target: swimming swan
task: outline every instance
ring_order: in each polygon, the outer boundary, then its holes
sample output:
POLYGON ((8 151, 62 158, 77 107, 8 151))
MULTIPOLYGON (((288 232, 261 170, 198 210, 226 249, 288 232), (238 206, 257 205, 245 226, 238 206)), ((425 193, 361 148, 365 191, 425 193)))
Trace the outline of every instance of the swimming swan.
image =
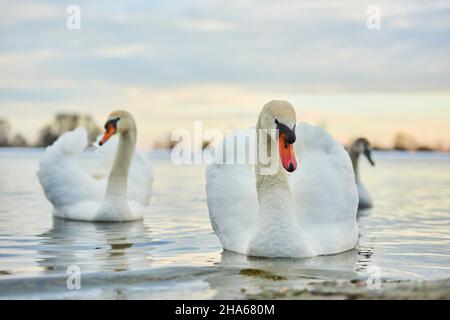
POLYGON ((125 111, 117 111, 110 114, 105 126, 105 134, 98 144, 103 145, 117 133, 118 139, 111 139, 110 143, 117 143, 114 162, 108 178, 100 179, 95 179, 80 167, 77 162, 79 155, 87 146, 87 134, 85 128, 79 128, 63 135, 51 146, 47 148, 37 173, 38 178, 47 198, 54 206, 53 216, 74 220, 119 222, 143 219, 143 211, 150 201, 153 178, 153 174, 148 160, 143 154, 135 153, 136 137, 137 132, 135 122, 131 114, 125 111))
POLYGON ((367 190, 361 182, 359 176, 358 163, 360 154, 364 154, 372 166, 375 166, 375 163, 372 157, 372 149, 367 139, 363 138, 359 138, 353 142, 348 151, 352 162, 355 175, 355 179, 358 190, 359 198, 359 209, 365 209, 369 208, 373 206, 371 197, 367 190))
MULTIPOLYGON (((250 138, 256 141, 256 152, 258 160, 262 149, 272 150, 269 154, 277 165, 275 171, 271 171, 270 164, 257 160, 254 173, 248 164, 221 164, 217 161, 206 168, 206 182, 207 202, 212 226, 224 249, 251 256, 268 257, 309 257, 346 251, 355 247, 358 239, 358 227, 356 219, 358 203, 358 196, 351 161, 343 146, 322 129, 305 123, 296 123, 295 109, 286 101, 272 101, 265 105, 250 138), (299 162, 299 169, 297 169, 296 155, 299 162)), ((216 160, 225 145, 240 138, 238 133, 227 136, 216 148, 216 160)))

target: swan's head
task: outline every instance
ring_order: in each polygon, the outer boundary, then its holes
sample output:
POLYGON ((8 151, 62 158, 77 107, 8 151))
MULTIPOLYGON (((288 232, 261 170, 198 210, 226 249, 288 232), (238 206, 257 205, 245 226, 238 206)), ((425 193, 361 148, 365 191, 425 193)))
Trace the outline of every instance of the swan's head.
POLYGON ((118 133, 126 133, 131 130, 135 130, 135 124, 134 120, 132 116, 129 112, 125 111, 115 111, 110 114, 104 126, 105 132, 102 138, 99 143, 101 146, 105 143, 114 135, 118 133))
POLYGON ((297 166, 293 145, 296 140, 295 128, 296 124, 296 115, 295 110, 291 104, 287 101, 273 100, 265 105, 259 117, 259 128, 267 131, 274 141, 278 143, 280 159, 283 166, 288 172, 292 172, 296 170, 297 166))
POLYGON ((360 154, 364 154, 372 166, 375 166, 375 163, 372 157, 372 148, 370 144, 367 139, 363 138, 359 138, 352 144, 350 148, 350 152, 359 156, 360 154))

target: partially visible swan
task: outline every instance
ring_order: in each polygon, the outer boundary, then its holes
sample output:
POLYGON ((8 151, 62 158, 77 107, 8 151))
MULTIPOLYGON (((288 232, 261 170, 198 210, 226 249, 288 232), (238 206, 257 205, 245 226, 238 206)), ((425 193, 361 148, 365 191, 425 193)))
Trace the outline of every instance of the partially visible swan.
POLYGON ((356 219, 358 203, 358 197, 352 165, 349 156, 341 144, 336 142, 329 134, 322 129, 305 123, 296 123, 295 109, 286 101, 272 101, 264 106, 250 140, 256 141, 256 153, 259 159, 256 163, 254 173, 248 164, 220 164, 217 160, 220 156, 230 157, 228 144, 243 137, 238 133, 230 135, 216 148, 216 162, 208 166, 206 172, 206 183, 207 201, 212 227, 223 245, 224 249, 252 256, 269 257, 307 257, 337 253, 354 248, 358 239, 358 227, 356 219), (261 156, 266 146, 277 168, 271 171, 261 156), (299 170, 297 170, 296 155, 298 159, 299 170), (219 153, 225 149, 225 154, 219 153))
POLYGON ((367 159, 372 166, 375 166, 375 163, 372 157, 372 148, 369 143, 367 139, 363 138, 359 138, 353 142, 348 151, 352 162, 355 175, 355 180, 358 188, 359 198, 359 209, 366 209, 372 207, 373 203, 370 195, 360 180, 359 175, 358 163, 360 154, 364 154, 367 159))
POLYGON ((105 126, 105 134, 98 144, 103 145, 115 134, 119 135, 115 154, 115 158, 108 179, 95 179, 86 173, 77 163, 80 154, 88 145, 86 129, 82 128, 69 132, 60 137, 52 146, 48 147, 41 162, 37 175, 47 198, 54 206, 54 216, 74 220, 117 222, 139 220, 143 218, 143 211, 150 201, 153 178, 153 174, 149 162, 145 156, 135 152, 137 130, 135 122, 131 114, 125 111, 115 111, 109 116, 105 126))

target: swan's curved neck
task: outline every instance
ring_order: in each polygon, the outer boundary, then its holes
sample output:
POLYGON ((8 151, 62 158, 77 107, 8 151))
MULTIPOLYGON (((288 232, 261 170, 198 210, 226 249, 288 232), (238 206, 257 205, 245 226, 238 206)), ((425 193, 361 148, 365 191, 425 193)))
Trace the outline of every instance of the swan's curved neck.
POLYGON ((358 165, 359 159, 359 153, 352 150, 350 152, 350 156, 352 163, 353 168, 355 176, 355 181, 359 181, 358 165))
POLYGON ((259 204, 258 214, 263 216, 267 214, 272 216, 279 214, 283 215, 292 212, 292 203, 291 190, 289 184, 287 173, 281 164, 277 147, 270 136, 266 133, 260 133, 259 121, 256 128, 257 132, 257 151, 258 160, 255 167, 256 181, 256 186, 259 204), (260 161, 260 152, 264 153, 267 151, 269 158, 271 159, 270 164, 265 164, 260 161), (267 145, 266 150, 262 150, 260 148, 260 138, 267 145))
POLYGON ((119 142, 114 161, 112 169, 110 173, 107 187, 106 198, 116 198, 122 198, 126 199, 127 193, 127 183, 129 170, 134 153, 135 149, 136 141, 136 130, 132 129, 124 133, 121 133, 119 137, 119 142))

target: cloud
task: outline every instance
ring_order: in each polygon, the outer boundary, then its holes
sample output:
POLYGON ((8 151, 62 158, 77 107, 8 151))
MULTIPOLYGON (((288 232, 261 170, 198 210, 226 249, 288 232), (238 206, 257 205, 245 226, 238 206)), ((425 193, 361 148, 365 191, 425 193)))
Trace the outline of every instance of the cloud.
POLYGON ((184 28, 191 29, 197 31, 211 32, 226 31, 230 30, 234 28, 234 24, 230 22, 223 21, 211 19, 184 19, 179 22, 179 27, 184 28))
MULTIPOLYGON (((2 39, 0 49, 0 116, 20 117, 38 113, 41 118, 49 118, 57 110, 76 110, 94 112, 99 119, 112 108, 124 106, 145 117, 148 124, 157 116, 161 124, 164 117, 172 116, 171 122, 182 123, 181 119, 208 118, 214 124, 216 118, 231 123, 251 123, 260 106, 272 98, 285 98, 301 104, 305 96, 327 97, 325 109, 318 108, 313 114, 318 119, 324 113, 338 117, 345 109, 345 115, 365 118, 368 110, 381 110, 396 118, 396 111, 409 108, 389 103, 388 99, 376 100, 373 95, 379 93, 385 96, 420 93, 430 100, 421 100, 423 111, 430 105, 437 119, 442 101, 449 103, 450 75, 450 1, 417 2, 405 0, 395 1, 377 1, 382 13, 382 29, 375 31, 366 29, 366 11, 369 1, 349 0, 337 2, 284 0, 210 1, 203 0, 169 1, 132 1, 118 0, 107 4, 102 1, 76 1, 81 8, 82 30, 67 30, 66 25, 66 7, 71 1, 1 1, 0 23, 2 39), (340 101, 340 96, 350 95, 347 109, 340 101), (437 94, 439 99, 430 99, 437 94)), ((318 101, 307 97, 314 107, 318 101)), ((419 102, 408 101, 410 105, 419 106, 419 102)))
POLYGON ((93 56, 103 58, 128 58, 133 57, 140 56, 146 52, 146 46, 142 44, 139 43, 135 44, 123 44, 119 45, 107 46, 98 47, 93 50, 93 56))
POLYGON ((0 53, 0 65, 4 67, 11 65, 35 64, 44 62, 57 57, 58 53, 52 50, 48 49, 40 49, 42 50, 23 51, 12 53, 13 52, 0 53))
MULTIPOLYGON (((366 30, 366 4, 359 1, 347 1, 336 3, 293 1, 233 1, 225 2, 183 1, 176 6, 165 2, 150 3, 139 1, 130 5, 122 0, 106 7, 103 2, 81 1, 82 30, 70 31, 65 28, 65 12, 63 3, 44 1, 33 3, 36 13, 21 13, 25 7, 9 1, 10 23, 4 30, 3 51, 14 56, 43 51, 53 52, 52 62, 43 67, 31 58, 26 64, 30 66, 30 73, 38 69, 43 77, 97 80, 122 85, 177 85, 186 83, 259 85, 318 92, 339 91, 388 91, 445 90, 450 84, 450 62, 446 58, 450 52, 450 44, 444 40, 450 36, 450 26, 448 22, 449 2, 444 0, 421 5, 411 1, 379 2, 382 12, 382 29, 378 31, 366 30)), ((11 70, 22 65, 20 60, 10 63, 11 70)))
POLYGON ((42 2, 38 3, 35 1, 15 1, 1 0, 0 3, 1 10, 0 13, 0 26, 3 27, 24 23, 32 21, 38 21, 57 17, 59 12, 55 6, 51 4, 47 4, 42 2))

